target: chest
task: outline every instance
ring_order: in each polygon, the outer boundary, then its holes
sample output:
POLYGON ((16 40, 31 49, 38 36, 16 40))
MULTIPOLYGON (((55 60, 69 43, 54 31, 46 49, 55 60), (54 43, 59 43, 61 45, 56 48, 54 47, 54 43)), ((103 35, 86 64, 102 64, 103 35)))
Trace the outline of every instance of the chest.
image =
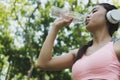
POLYGON ((109 65, 114 59, 115 61, 115 57, 112 52, 113 52, 113 50, 109 50, 105 48, 102 48, 96 51, 93 51, 93 54, 92 52, 88 52, 87 55, 83 56, 82 60, 81 58, 80 66, 82 62, 82 66, 83 64, 86 68, 86 69, 90 70, 88 69, 94 69, 103 67, 109 65))
POLYGON ((108 65, 111 63, 112 63, 112 61, 116 60, 116 57, 114 51, 112 47, 108 45, 105 46, 101 48, 96 51, 90 51, 92 52, 86 51, 89 52, 85 55, 74 64, 75 69, 76 68, 80 68, 77 66, 80 66, 83 71, 84 69, 87 70, 95 69, 107 66, 108 65))
POLYGON ((88 47, 88 49, 86 51, 85 55, 89 56, 97 52, 102 49, 106 48, 107 51, 107 47, 109 44, 106 45, 102 44, 104 45, 99 45, 88 47))
POLYGON ((80 78, 80 75, 82 80, 82 77, 87 75, 88 74, 87 78, 90 74, 91 75, 98 76, 102 74, 106 75, 108 71, 108 74, 114 70, 119 73, 119 71, 120 67, 119 69, 120 64, 117 59, 112 45, 111 43, 107 45, 106 45, 103 47, 95 51, 91 51, 90 53, 89 50, 86 56, 85 54, 82 58, 75 62, 75 63, 72 68, 73 76, 77 76, 77 74, 80 78))
POLYGON ((89 56, 95 53, 96 52, 100 49, 102 48, 100 47, 89 47, 86 51, 85 55, 88 56, 89 56))

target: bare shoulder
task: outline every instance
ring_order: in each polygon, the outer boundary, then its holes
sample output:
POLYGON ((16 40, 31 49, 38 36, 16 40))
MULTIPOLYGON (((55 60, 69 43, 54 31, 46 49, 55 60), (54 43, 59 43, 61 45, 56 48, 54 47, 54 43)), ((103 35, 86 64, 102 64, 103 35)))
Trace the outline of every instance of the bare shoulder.
POLYGON ((70 53, 73 54, 74 57, 76 57, 79 49, 73 49, 75 50, 71 50, 70 53))
POLYGON ((119 62, 120 60, 120 39, 118 40, 114 43, 114 47, 115 53, 116 53, 118 58, 119 58, 119 62))

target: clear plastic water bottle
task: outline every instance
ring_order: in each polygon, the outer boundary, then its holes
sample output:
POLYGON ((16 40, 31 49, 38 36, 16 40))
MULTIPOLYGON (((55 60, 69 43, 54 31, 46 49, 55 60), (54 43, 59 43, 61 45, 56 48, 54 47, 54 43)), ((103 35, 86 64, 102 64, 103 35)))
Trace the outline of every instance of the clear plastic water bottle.
POLYGON ((67 10, 53 6, 52 6, 50 10, 50 17, 55 18, 59 18, 61 14, 64 15, 69 16, 73 18, 73 21, 71 21, 75 24, 85 23, 83 22, 85 22, 85 18, 83 17, 84 16, 76 12, 67 10))

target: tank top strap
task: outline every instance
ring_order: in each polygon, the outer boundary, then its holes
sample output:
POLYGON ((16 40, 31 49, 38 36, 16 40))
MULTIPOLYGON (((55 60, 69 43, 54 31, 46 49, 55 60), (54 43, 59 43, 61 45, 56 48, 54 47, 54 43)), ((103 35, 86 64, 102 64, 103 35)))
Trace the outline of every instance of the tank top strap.
POLYGON ((111 42, 115 43, 116 41, 120 40, 120 38, 112 38, 111 42))

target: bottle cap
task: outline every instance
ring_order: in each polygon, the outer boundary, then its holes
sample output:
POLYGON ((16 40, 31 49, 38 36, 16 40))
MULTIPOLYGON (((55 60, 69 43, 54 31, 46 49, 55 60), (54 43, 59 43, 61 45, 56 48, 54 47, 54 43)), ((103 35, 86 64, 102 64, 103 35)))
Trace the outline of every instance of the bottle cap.
POLYGON ((107 13, 107 17, 108 21, 114 24, 119 23, 120 21, 120 10, 116 9, 117 10, 112 10, 107 13))

